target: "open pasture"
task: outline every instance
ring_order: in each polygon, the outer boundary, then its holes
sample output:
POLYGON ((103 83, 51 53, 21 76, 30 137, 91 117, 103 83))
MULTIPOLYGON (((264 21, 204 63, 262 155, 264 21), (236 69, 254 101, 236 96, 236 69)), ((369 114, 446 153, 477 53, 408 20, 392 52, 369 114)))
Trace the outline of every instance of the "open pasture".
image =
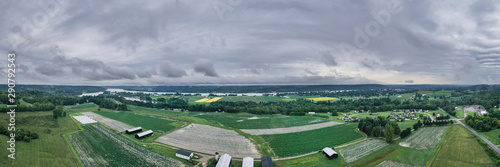
POLYGON ((319 101, 334 101, 339 100, 339 98, 331 97, 318 97, 314 98, 307 98, 308 100, 319 101))
POLYGON ((93 124, 89 125, 83 125, 84 130, 80 132, 68 135, 67 136, 83 165, 84 166, 182 166, 179 161, 163 156, 133 142, 115 133, 99 124, 93 124))
POLYGON ((254 144, 244 137, 233 131, 206 125, 196 124, 191 124, 186 127, 177 130, 171 133, 159 137, 156 141, 162 143, 185 149, 190 150, 211 154, 218 152, 222 154, 226 153, 232 156, 241 158, 248 156, 256 158, 259 158, 260 156, 254 144))
POLYGON ((408 147, 420 150, 421 149, 427 149, 434 148, 438 145, 441 140, 443 135, 449 127, 450 126, 442 126, 438 127, 428 127, 420 128, 416 133, 412 135, 404 141, 398 144, 403 147, 408 147))
POLYGON ((201 103, 209 103, 217 101, 223 98, 221 97, 214 97, 212 98, 205 98, 198 100, 197 100, 194 102, 201 103))
POLYGON ((191 112, 186 116, 198 117, 209 121, 221 123, 222 125, 234 128, 243 129, 266 129, 281 128, 298 126, 314 124, 326 122, 329 120, 316 117, 308 116, 295 116, 273 115, 267 115, 263 116, 250 114, 242 114, 226 113, 202 112, 191 112))
POLYGON ((356 126, 352 124, 343 124, 334 126, 318 129, 300 132, 282 134, 268 135, 262 135, 261 137, 265 139, 270 145, 278 157, 285 157, 303 154, 323 149, 325 147, 329 147, 342 145, 361 138, 364 136, 359 133, 355 132, 356 126))
POLYGON ((155 131, 156 132, 160 132, 162 133, 170 131, 176 128, 176 127, 171 124, 177 121, 172 119, 162 117, 147 115, 137 114, 130 112, 124 111, 120 112, 100 111, 96 111, 94 112, 105 117, 125 123, 136 127, 138 126, 155 131))
POLYGON ((73 105, 69 106, 65 106, 65 108, 66 108, 73 111, 88 110, 88 111, 93 110, 98 108, 99 107, 95 104, 93 103, 83 103, 85 104, 73 105))
POLYGON ((365 141, 359 144, 355 145, 354 146, 339 150, 339 152, 343 157, 346 163, 350 163, 362 158, 370 154, 379 150, 388 145, 386 142, 378 139, 374 139, 366 141, 365 141))
POLYGON ((492 161, 483 149, 476 140, 473 134, 462 126, 458 125, 453 125, 448 133, 444 137, 445 142, 444 143, 439 150, 434 161, 431 166, 475 166, 479 167, 490 166, 495 166, 492 161))

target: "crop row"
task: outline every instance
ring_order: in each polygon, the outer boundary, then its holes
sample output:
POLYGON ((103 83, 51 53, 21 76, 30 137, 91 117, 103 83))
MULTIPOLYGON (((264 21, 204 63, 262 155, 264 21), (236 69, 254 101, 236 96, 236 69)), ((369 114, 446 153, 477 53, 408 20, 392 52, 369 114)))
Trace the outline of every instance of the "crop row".
POLYGON ((404 147, 408 147, 416 149, 426 149, 435 148, 441 140, 444 133, 445 133, 449 126, 442 126, 438 127, 432 127, 422 128, 418 130, 415 134, 408 138, 404 141, 399 144, 404 147))
POLYGON ((387 143, 381 140, 377 139, 372 139, 374 140, 368 140, 354 146, 339 150, 340 153, 343 157, 346 163, 350 163, 355 161, 372 153, 388 145, 387 143))

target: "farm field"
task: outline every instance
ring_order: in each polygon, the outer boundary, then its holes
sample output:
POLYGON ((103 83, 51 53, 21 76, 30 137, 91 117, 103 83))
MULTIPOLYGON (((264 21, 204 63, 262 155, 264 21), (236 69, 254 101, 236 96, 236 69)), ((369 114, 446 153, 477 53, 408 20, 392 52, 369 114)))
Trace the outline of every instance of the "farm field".
POLYGON ((377 167, 423 167, 425 166, 414 165, 410 165, 394 161, 388 160, 386 160, 376 166, 377 167))
POLYGON ((464 118, 464 110, 456 110, 456 118, 460 118, 458 119, 464 118))
POLYGON ((189 150, 191 150, 209 154, 214 154, 216 151, 222 154, 226 153, 234 157, 240 157, 240 158, 248 156, 256 158, 260 158, 258 151, 256 149, 254 144, 244 137, 240 135, 234 131, 210 126, 206 125, 196 124, 191 124, 186 127, 177 130, 171 133, 159 137, 156 141, 162 143, 189 150))
POLYGON ((286 157, 308 153, 322 149, 325 147, 329 147, 342 145, 361 138, 364 136, 359 133, 355 131, 357 125, 351 124, 342 124, 334 126, 318 129, 307 131, 291 133, 271 135, 262 135, 261 137, 265 139, 270 145, 272 149, 273 149, 277 156, 282 157, 286 157))
POLYGON ((80 114, 82 114, 88 117, 105 125, 111 128, 112 129, 122 132, 128 129, 134 128, 133 126, 117 121, 100 115, 92 112, 83 112, 80 114))
POLYGON ((500 133, 500 129, 496 129, 486 132, 477 132, 479 133, 489 140, 491 142, 495 144, 496 145, 500 145, 500 136, 499 138, 500 133))
POLYGON ((224 97, 212 97, 214 98, 209 99, 211 98, 204 98, 196 101, 194 102, 201 103, 209 103, 217 101, 223 98, 224 97))
POLYGON ((262 102, 270 102, 268 101, 276 102, 281 101, 286 98, 271 96, 227 96, 220 100, 221 101, 229 101, 233 102, 240 101, 245 101, 262 102))
POLYGON ((83 125, 84 130, 73 134, 67 135, 68 140, 70 141, 84 166, 179 166, 181 165, 179 161, 166 157, 151 151, 121 136, 99 124, 92 124, 90 125, 83 125))
POLYGON ((97 108, 98 106, 96 104, 92 103, 83 103, 85 104, 76 105, 66 106, 64 107, 70 110, 77 110, 88 109, 97 108))
POLYGON ((372 118, 380 116, 382 117, 386 117, 390 115, 392 113, 390 112, 378 112, 378 115, 370 115, 370 113, 361 113, 353 116, 351 117, 363 118, 368 117, 372 118))
POLYGON ((442 126, 438 127, 427 127, 421 128, 416 132, 408 138, 403 141, 403 142, 399 143, 400 146, 413 148, 418 150, 423 149, 435 148, 439 143, 441 140, 443 135, 449 127, 450 126, 442 126))
POLYGON ((373 139, 371 140, 365 141, 361 143, 354 146, 339 150, 339 152, 342 156, 344 159, 346 163, 350 163, 362 158, 384 147, 388 145, 386 142, 378 139, 373 139))
POLYGON ((335 167, 344 166, 347 164, 342 160, 341 155, 337 158, 331 160, 326 157, 323 153, 314 153, 314 154, 298 158, 282 160, 272 162, 278 167, 335 167))
POLYGON ((278 134, 289 133, 305 131, 323 128, 341 124, 343 123, 335 122, 324 122, 326 123, 321 123, 309 125, 300 126, 284 128, 266 129, 240 129, 244 132, 254 135, 259 135, 278 134))
MULTIPOLYGON (((67 133, 77 131, 78 128, 74 122, 68 117, 53 119, 51 111, 38 111, 36 112, 20 112, 16 113, 16 129, 20 128, 36 132, 39 136, 39 138, 33 140, 29 143, 22 141, 18 141, 15 143, 16 149, 16 154, 15 156, 16 160, 12 160, 6 156, 8 152, 5 149, 9 147, 6 141, 10 139, 4 135, 0 135, 0 147, 4 149, 0 153, 0 158, 1 166, 32 166, 35 164, 38 166, 73 167, 79 166, 78 161, 65 140, 61 135, 67 133)), ((8 114, 0 114, 0 125, 8 125, 8 114)))
POLYGON ((314 98, 307 98, 308 100, 319 101, 333 101, 340 100, 339 98, 331 97, 318 97, 314 98))
POLYGON ((135 112, 141 113, 139 112, 144 111, 146 111, 159 113, 166 114, 181 114, 183 113, 179 111, 167 110, 163 109, 151 108, 144 107, 131 105, 127 105, 127 107, 130 111, 135 112))
POLYGON ((473 134, 462 126, 456 125, 451 127, 449 132, 445 135, 444 139, 445 141, 438 153, 437 153, 436 157, 431 166, 479 166, 477 167, 486 166, 495 166, 492 161, 483 149, 476 140, 473 134))
POLYGON ((208 120, 209 121, 221 123, 222 125, 234 128, 243 129, 266 129, 281 128, 299 126, 312 124, 321 123, 329 121, 329 120, 316 117, 306 116, 295 116, 273 115, 268 115, 262 116, 250 114, 238 114, 230 113, 198 112, 191 112, 186 116, 196 117, 208 120))
POLYGON ((137 114, 131 112, 123 111, 119 112, 105 111, 96 111, 94 112, 105 117, 125 123, 131 125, 135 127, 139 126, 148 129, 152 130, 156 132, 160 132, 162 133, 170 131, 176 128, 172 123, 176 122, 177 121, 167 118, 154 116, 137 114))

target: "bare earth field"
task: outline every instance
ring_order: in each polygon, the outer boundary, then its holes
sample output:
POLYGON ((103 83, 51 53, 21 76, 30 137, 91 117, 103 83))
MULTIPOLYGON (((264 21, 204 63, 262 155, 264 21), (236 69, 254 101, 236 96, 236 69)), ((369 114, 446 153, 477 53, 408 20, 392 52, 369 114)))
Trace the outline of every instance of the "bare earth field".
POLYGON ((443 126, 439 127, 428 127, 420 128, 417 132, 407 139, 399 144, 400 146, 404 147, 408 147, 420 150, 423 149, 427 149, 434 148, 438 145, 441 140, 443 135, 449 127, 450 126, 443 126))
POLYGON ((323 128, 336 125, 342 124, 344 123, 334 122, 327 122, 323 123, 308 125, 292 127, 284 128, 264 129, 240 129, 244 132, 254 135, 261 135, 278 134, 291 133, 295 132, 299 132, 317 129, 323 128))
POLYGON ((111 119, 107 118, 95 113, 91 112, 83 112, 80 114, 82 114, 105 125, 113 129, 117 130, 121 132, 126 130, 128 129, 135 128, 132 126, 127 124, 111 119))
POLYGON ((159 137, 156 141, 162 143, 170 145, 177 147, 199 152, 211 154, 215 154, 215 152, 219 152, 221 154, 227 153, 228 154, 235 157, 248 157, 261 158, 258 152, 256 149, 254 144, 244 137, 233 131, 206 125, 194 124, 187 125, 188 126, 163 136, 159 137))

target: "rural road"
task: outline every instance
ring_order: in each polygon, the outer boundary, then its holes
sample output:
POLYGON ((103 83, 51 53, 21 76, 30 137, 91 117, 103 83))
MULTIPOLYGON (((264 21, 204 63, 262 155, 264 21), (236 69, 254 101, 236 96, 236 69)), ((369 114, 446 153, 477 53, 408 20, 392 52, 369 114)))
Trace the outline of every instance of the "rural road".
POLYGON ((450 115, 451 118, 456 121, 463 126, 472 132, 480 138, 487 144, 498 154, 500 154, 500 149, 494 144, 485 138, 485 137, 478 133, 473 129, 468 126, 460 121, 460 119, 458 119, 453 116, 452 116, 445 111, 441 108, 439 108, 440 110, 449 115, 450 115))
POLYGON ((434 122, 434 118, 432 117, 433 116, 428 113, 424 113, 428 115, 432 122, 433 120, 434 122))

